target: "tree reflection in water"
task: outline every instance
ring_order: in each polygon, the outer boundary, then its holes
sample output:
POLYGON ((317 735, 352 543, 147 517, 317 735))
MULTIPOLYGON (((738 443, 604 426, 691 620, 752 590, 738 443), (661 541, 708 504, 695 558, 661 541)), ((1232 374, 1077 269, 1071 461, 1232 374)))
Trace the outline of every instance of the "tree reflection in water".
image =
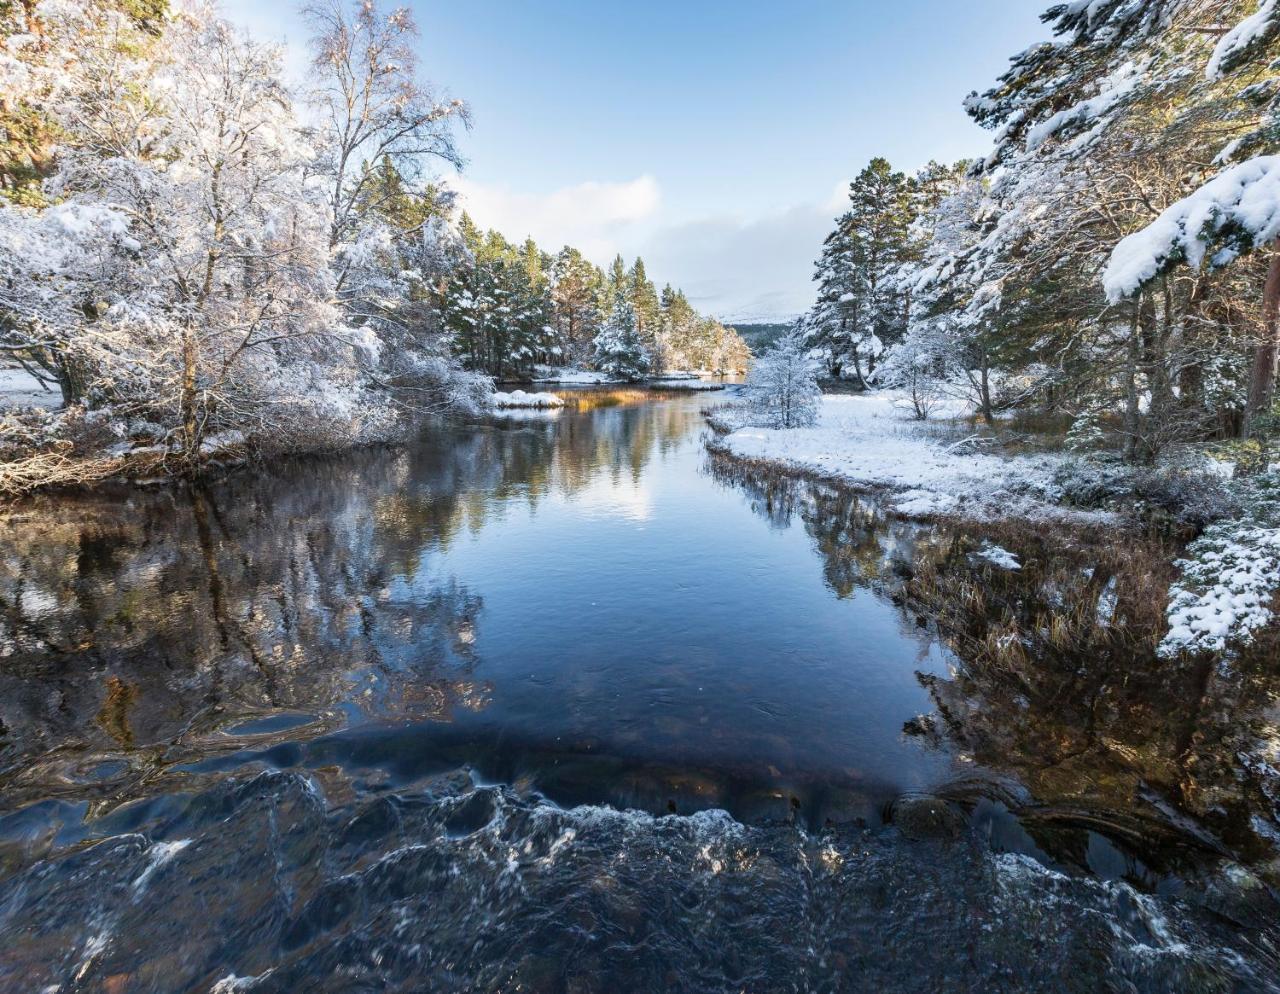
POLYGON ((397 451, 370 451, 332 460, 296 460, 282 473, 241 474, 209 486, 153 491, 109 487, 93 495, 44 495, 0 514, 0 796, 7 811, 44 799, 89 799, 98 814, 127 799, 193 780, 189 765, 212 755, 308 739, 357 722, 445 721, 457 708, 484 709, 492 689, 480 676, 475 646, 483 594, 429 569, 432 555, 516 504, 535 507, 552 492, 572 496, 599 478, 639 477, 647 461, 687 439, 695 410, 651 404, 637 417, 633 398, 582 394, 593 415, 561 430, 551 421, 515 419, 453 431, 434 429, 421 442, 397 451))
POLYGON ((917 524, 883 515, 874 499, 825 482, 796 478, 713 455, 712 474, 749 492, 756 510, 780 528, 799 520, 821 555, 826 582, 841 598, 872 590, 899 604, 903 626, 927 627, 952 650, 957 664, 949 677, 920 673, 937 710, 907 722, 904 731, 940 747, 960 750, 982 774, 951 789, 1000 840, 1076 867, 1155 882, 1161 872, 1207 856, 1229 856, 1253 866, 1274 886, 1280 883, 1277 756, 1280 752, 1280 651, 1274 638, 1233 660, 1157 658, 1172 550, 1137 536, 1002 524, 960 527, 917 524), (990 544, 1010 550, 1022 568, 1001 569, 979 553, 990 544), (1018 825, 1000 824, 999 811, 1013 810, 1018 825), (1099 845, 1102 835, 1118 846, 1123 856, 1099 845))

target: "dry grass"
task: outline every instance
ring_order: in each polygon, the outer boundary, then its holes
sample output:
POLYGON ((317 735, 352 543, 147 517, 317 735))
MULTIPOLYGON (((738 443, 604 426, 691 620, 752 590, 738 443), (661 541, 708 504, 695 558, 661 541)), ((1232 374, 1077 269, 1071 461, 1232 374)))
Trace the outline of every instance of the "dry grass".
POLYGON ((1092 659, 1110 659, 1118 666, 1153 659, 1166 625, 1164 611, 1176 549, 1162 542, 1130 534, 1118 542, 1114 533, 1099 530, 1071 531, 1064 528, 998 523, 954 532, 943 541, 920 545, 905 593, 912 605, 935 618, 941 635, 959 656, 976 666, 1008 672, 1087 652, 1092 659), (1018 571, 1003 570, 974 555, 984 540, 1014 552, 1023 566, 1018 571))
POLYGON ((19 459, 0 463, 0 499, 11 500, 25 496, 37 490, 67 487, 87 486, 124 475, 150 476, 165 472, 164 456, 156 453, 130 457, 78 456, 63 450, 36 453, 19 459))

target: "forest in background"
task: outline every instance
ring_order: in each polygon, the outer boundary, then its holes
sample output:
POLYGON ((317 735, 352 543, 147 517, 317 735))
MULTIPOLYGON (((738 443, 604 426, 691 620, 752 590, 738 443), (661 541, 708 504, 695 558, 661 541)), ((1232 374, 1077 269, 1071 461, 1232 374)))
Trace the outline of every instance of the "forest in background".
POLYGON ((485 411, 497 380, 530 378, 539 365, 582 365, 628 381, 674 369, 742 369, 750 354, 733 331, 696 313, 680 290, 654 287, 638 258, 629 269, 619 257, 606 273, 568 246, 556 254, 476 228, 435 171, 462 165, 456 136, 470 124, 468 108, 424 79, 411 13, 370 2, 322 0, 304 9, 312 31, 310 75, 298 92, 284 78, 280 47, 258 43, 201 0, 2 0, 0 18, 0 367, 18 367, 61 392, 62 409, 7 411, 0 440, 0 492, 16 493, 47 483, 84 481, 139 466, 188 473, 228 450, 323 450, 394 438, 424 413, 485 411))

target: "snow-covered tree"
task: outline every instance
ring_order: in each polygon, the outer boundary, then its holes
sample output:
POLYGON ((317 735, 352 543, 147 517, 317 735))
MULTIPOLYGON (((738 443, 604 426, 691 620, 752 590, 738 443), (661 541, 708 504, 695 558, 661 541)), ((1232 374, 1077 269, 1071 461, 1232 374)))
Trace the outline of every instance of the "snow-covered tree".
POLYGON ((894 277, 900 266, 910 259, 916 247, 910 230, 917 213, 913 180, 894 170, 886 159, 875 157, 849 186, 850 205, 826 240, 815 274, 820 296, 808 323, 811 345, 825 357, 829 372, 838 377, 850 366, 864 387, 874 370, 874 364, 885 347, 900 339, 905 332, 909 299, 894 277))
POLYGON ((330 243, 334 246, 357 241, 369 215, 369 189, 376 175, 363 164, 386 161, 411 181, 421 177, 434 159, 455 166, 461 164, 454 142, 454 125, 469 121, 466 104, 440 95, 419 71, 416 43, 418 30, 410 10, 401 6, 387 11, 375 0, 321 0, 307 5, 303 12, 313 28, 313 88, 310 96, 318 111, 321 154, 315 167, 325 181, 330 208, 330 243))
MULTIPOLYGON (((1183 264, 1194 270, 1223 268, 1245 254, 1268 248, 1272 250, 1262 303, 1262 331, 1253 350, 1243 428, 1247 435, 1255 420, 1270 411, 1275 399, 1277 363, 1280 359, 1280 173, 1280 155, 1261 154, 1226 167, 1187 196, 1170 205, 1146 227, 1128 236, 1115 247, 1102 281, 1112 303, 1133 298, 1183 264)), ((1246 131, 1221 150, 1214 162, 1226 163, 1246 152, 1273 148, 1280 135, 1280 75, 1275 58, 1280 32, 1280 2, 1260 0, 1256 10, 1227 31, 1216 44, 1204 72, 1211 85, 1234 75, 1246 87, 1238 93, 1245 103, 1261 109, 1251 121, 1245 113, 1246 131)), ((1218 8, 1231 8, 1234 4, 1216 4, 1218 8)))
POLYGON ((638 380, 648 374, 650 368, 651 358, 640 337, 634 308, 631 302, 625 279, 615 291, 612 308, 608 317, 595 340, 595 363, 597 368, 615 377, 630 380, 638 380))
POLYGON ((906 394, 913 416, 918 420, 927 420, 944 401, 960 371, 957 342, 942 321, 932 321, 914 324, 904 338, 891 349, 879 372, 880 382, 886 386, 899 388, 906 394))
POLYGON ((799 328, 793 328, 756 359, 749 374, 746 386, 748 409, 753 422, 761 426, 787 429, 813 426, 817 422, 821 395, 816 378, 816 363, 810 358, 808 344, 799 328))

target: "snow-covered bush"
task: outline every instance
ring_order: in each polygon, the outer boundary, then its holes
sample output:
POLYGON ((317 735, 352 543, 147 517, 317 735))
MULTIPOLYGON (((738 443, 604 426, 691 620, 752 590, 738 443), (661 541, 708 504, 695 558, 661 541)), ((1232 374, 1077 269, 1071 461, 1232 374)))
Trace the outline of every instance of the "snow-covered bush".
POLYGON ((1197 466, 1168 465, 1149 469, 1141 469, 1134 474, 1133 489, 1135 497, 1148 507, 1163 511, 1179 524, 1199 528, 1239 513, 1239 501, 1229 484, 1220 476, 1197 466))
POLYGON ((1062 464, 1055 469, 1051 481, 1054 494, 1062 503, 1081 508, 1111 510, 1146 516, 1155 510, 1181 526, 1198 528, 1238 513, 1239 503, 1228 484, 1218 475, 1201 466, 1169 464, 1156 467, 1134 467, 1103 456, 1073 460, 1062 464))
POLYGON ((748 416, 758 426, 788 429, 813 426, 817 422, 821 396, 816 377, 816 365, 808 354, 808 347, 799 330, 791 330, 755 361, 746 384, 748 416))
POLYGON ((953 371, 954 357, 953 344, 940 323, 931 321, 913 325, 901 342, 893 346, 877 372, 877 382, 904 390, 910 403, 911 412, 917 420, 926 420, 942 406, 947 396, 948 380, 953 371))
POLYGON ((1099 449, 1104 446, 1106 438, 1105 434, 1095 412, 1086 412, 1074 420, 1065 437, 1064 444, 1067 449, 1074 452, 1081 452, 1099 449))

